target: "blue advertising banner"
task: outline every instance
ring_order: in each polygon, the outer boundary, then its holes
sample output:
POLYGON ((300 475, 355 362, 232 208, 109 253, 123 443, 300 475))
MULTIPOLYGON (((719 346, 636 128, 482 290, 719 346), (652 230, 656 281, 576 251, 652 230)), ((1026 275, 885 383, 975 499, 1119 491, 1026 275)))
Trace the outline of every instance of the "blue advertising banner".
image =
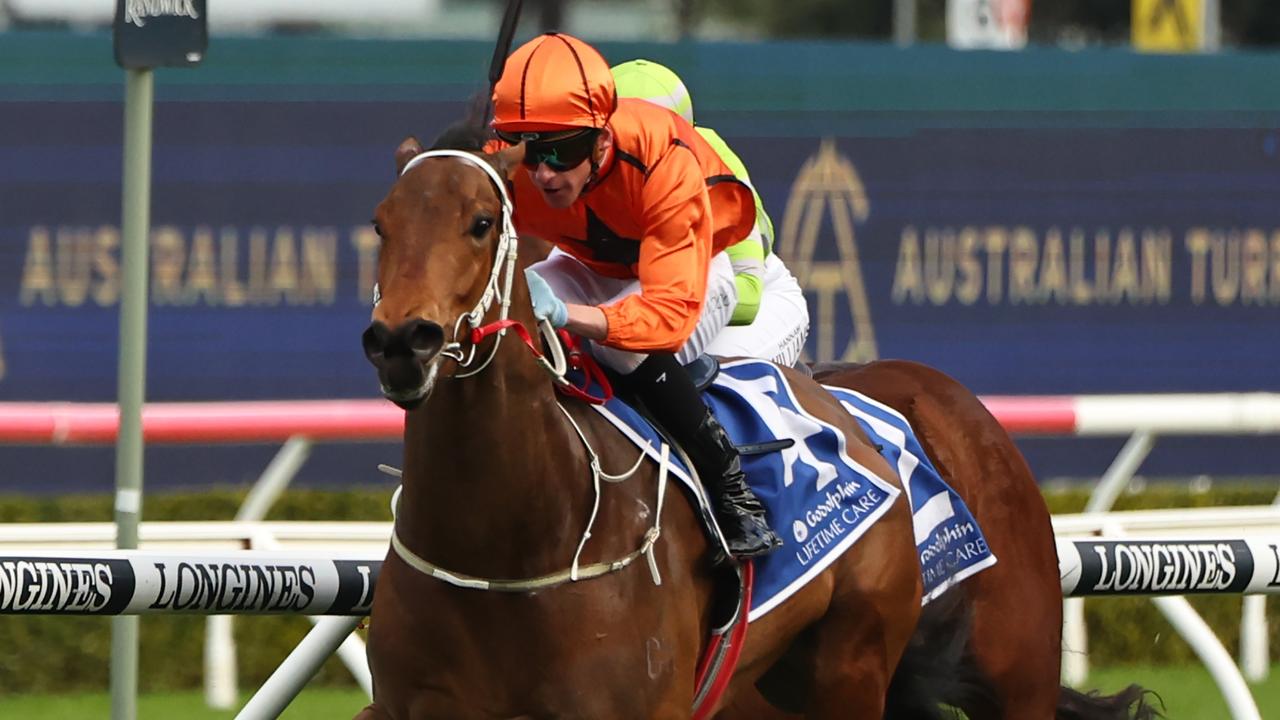
MULTIPOLYGON (((1280 166, 1268 130, 938 131, 897 140, 853 138, 733 138, 775 220, 778 250, 810 293, 813 322, 808 354, 817 360, 907 357, 941 367, 982 393, 1160 392, 1276 389, 1274 324, 1280 314, 1280 223, 1272 199, 1280 195, 1280 166)), ((360 353, 358 336, 367 321, 378 242, 367 221, 392 178, 391 152, 405 128, 440 129, 458 114, 456 105, 412 104, 395 113, 358 104, 182 103, 158 107, 152 231, 150 397, 154 400, 358 396, 377 389, 360 353)), ((119 113, 114 105, 31 104, 12 107, 28 143, 0 147, 3 224, 0 235, 0 341, 5 361, 0 399, 112 399, 119 282, 119 113), (103 117, 99 124, 73 128, 67 115, 103 117)))
POLYGON ((780 252, 810 292, 814 323, 809 349, 816 358, 855 360, 902 356, 938 366, 982 393, 1088 393, 1276 390, 1276 324, 1280 317, 1280 218, 1273 202, 1280 188, 1277 132, 1259 129, 997 130, 922 131, 905 138, 840 138, 787 142, 738 142, 774 212, 780 252))
MULTIPOLYGON (((407 107, 383 124, 369 119, 387 113, 357 104, 259 103, 161 103, 156 107, 151 239, 148 397, 152 400, 191 400, 368 396, 377 392, 376 380, 362 355, 359 337, 368 321, 377 241, 368 220, 394 176, 393 148, 409 128, 441 128, 459 112, 454 104, 435 108, 407 107), (364 136, 342 141, 351 128, 362 128, 364 136)), ((21 118, 20 142, 0 146, 0 253, 0 339, 5 360, 0 399, 113 400, 119 287, 120 107, 114 104, 14 104, 4 118, 21 118)))
MULTIPOLYGON (((1280 126, 1224 114, 1220 123, 1140 123, 1103 113, 1046 122, 1042 115, 1002 116, 983 128, 964 115, 949 127, 938 111, 804 115, 805 122, 780 131, 779 116, 739 111, 724 103, 706 108, 699 118, 720 130, 744 159, 778 230, 777 249, 808 291, 813 325, 806 352, 814 360, 914 359, 948 371, 978 393, 1034 394, 1280 390, 1275 364, 1280 301, 1280 126)), ((271 97, 261 85, 208 100, 221 90, 160 92, 155 118, 147 397, 152 401, 376 397, 377 378, 362 356, 359 337, 368 320, 378 242, 368 218, 394 178, 393 148, 409 132, 426 140, 462 114, 464 92, 437 79, 449 92, 402 91, 402 85, 325 90, 323 98, 271 97)), ((36 88, 10 82, 0 115, 0 400, 114 400, 120 259, 121 103, 96 91, 36 88)), ((394 450, 382 449, 377 461, 394 462, 394 450)))

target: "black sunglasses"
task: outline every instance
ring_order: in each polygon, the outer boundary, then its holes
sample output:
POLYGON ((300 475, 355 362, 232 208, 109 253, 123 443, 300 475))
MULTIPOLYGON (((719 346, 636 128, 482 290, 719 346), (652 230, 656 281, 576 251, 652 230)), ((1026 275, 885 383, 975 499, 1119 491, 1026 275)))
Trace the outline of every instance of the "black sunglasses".
POLYGON ((525 153, 522 162, 527 168, 534 169, 540 164, 546 164, 552 171, 561 172, 575 168, 589 158, 594 148, 599 129, 585 128, 579 131, 553 138, 543 138, 547 133, 528 132, 520 133, 496 132, 499 138, 511 144, 525 143, 525 153))

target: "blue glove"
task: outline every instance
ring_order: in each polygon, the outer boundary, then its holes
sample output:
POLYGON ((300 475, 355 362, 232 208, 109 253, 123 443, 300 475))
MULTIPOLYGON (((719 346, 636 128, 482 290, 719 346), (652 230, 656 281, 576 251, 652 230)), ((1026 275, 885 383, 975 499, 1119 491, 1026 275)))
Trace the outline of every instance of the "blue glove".
POLYGON ((525 273, 535 316, 538 320, 547 319, 554 328, 562 328, 568 323, 568 312, 566 304, 558 298, 544 279, 531 269, 526 269, 525 273))

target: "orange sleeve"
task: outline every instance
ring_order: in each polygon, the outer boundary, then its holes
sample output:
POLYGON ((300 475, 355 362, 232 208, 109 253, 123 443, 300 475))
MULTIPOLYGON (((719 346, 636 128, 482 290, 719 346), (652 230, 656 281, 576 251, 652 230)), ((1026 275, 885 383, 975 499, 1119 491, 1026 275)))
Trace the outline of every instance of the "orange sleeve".
POLYGON ((685 147, 674 145, 657 161, 641 190, 644 224, 644 233, 640 243, 637 273, 642 291, 607 306, 601 306, 608 324, 605 344, 619 349, 642 352, 664 351, 675 352, 687 341, 697 324, 705 297, 707 277, 712 247, 712 221, 710 202, 702 172, 693 153, 685 147))

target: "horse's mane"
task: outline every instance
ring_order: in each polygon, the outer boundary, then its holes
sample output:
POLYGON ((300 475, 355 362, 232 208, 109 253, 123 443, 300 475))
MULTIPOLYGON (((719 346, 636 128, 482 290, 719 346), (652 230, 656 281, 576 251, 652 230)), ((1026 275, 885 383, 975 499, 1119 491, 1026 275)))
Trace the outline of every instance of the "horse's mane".
POLYGON ((449 149, 477 152, 482 151, 486 143, 494 137, 488 125, 490 102, 484 94, 477 93, 469 101, 466 116, 448 127, 435 138, 430 150, 449 149))

